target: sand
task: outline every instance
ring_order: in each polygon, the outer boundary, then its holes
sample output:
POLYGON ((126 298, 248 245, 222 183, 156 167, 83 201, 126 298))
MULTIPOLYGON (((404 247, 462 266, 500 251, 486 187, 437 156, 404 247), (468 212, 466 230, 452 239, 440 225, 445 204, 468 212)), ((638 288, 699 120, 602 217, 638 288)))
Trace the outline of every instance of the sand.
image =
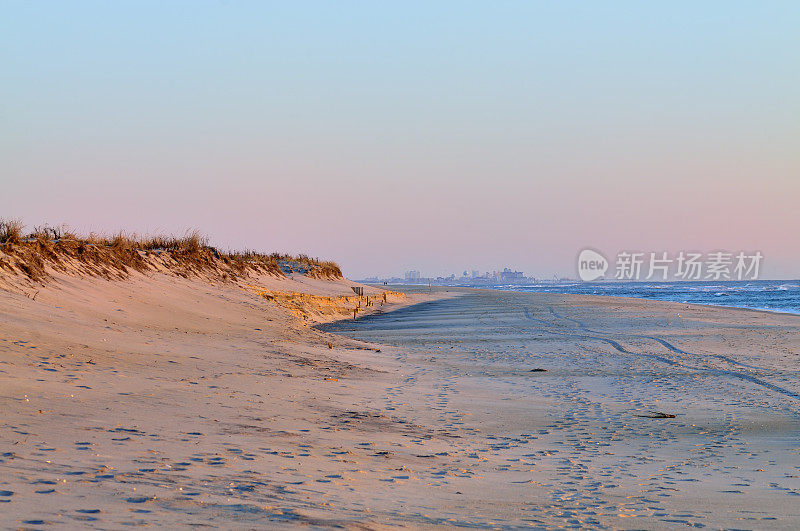
MULTIPOLYGON (((365 528, 446 526, 575 528, 797 528, 800 524, 800 389, 797 366, 800 320, 795 316, 624 299, 464 290, 415 290, 363 309, 381 314, 340 321, 352 292, 349 281, 263 278, 234 285, 148 273, 120 281, 60 276, 37 293, 0 292, 0 527, 120 528, 130 526, 256 528, 303 525, 365 528), (265 291, 296 296, 264 298, 265 291)), ((379 288, 366 288, 373 299, 382 300, 379 288)))

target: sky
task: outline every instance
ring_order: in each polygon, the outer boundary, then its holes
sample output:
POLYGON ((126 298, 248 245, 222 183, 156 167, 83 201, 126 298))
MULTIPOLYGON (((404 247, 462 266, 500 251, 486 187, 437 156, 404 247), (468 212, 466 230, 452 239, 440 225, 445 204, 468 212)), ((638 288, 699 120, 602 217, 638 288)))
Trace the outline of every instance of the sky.
POLYGON ((178 233, 197 227, 219 248, 304 253, 338 261, 348 277, 399 275, 411 268, 433 275, 512 268, 537 276, 574 275, 577 253, 587 246, 613 256, 617 251, 762 251, 765 278, 800 278, 800 1, 611 2, 352 2, 138 1, 1 1, 0 25, 0 217, 22 218, 28 226, 65 223, 82 232, 178 233))

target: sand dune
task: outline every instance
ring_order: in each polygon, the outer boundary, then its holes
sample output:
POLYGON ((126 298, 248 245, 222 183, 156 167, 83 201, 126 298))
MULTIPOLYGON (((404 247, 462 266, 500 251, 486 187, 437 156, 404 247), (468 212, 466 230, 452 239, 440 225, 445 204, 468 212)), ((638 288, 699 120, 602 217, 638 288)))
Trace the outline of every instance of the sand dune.
POLYGON ((211 282, 205 277, 184 278, 162 273, 132 273, 123 281, 53 272, 48 284, 31 286, 25 279, 5 276, 6 285, 22 285, 23 289, 0 290, 0 401, 4 413, 0 433, 0 526, 35 525, 39 522, 73 525, 95 522, 100 527, 145 523, 169 526, 213 521, 220 525, 277 514, 278 521, 315 519, 316 510, 291 515, 314 503, 300 499, 300 505, 280 503, 289 484, 285 464, 309 456, 302 446, 309 428, 319 431, 321 419, 329 423, 353 408, 347 392, 354 378, 378 373, 371 366, 374 347, 314 330, 311 323, 350 316, 352 309, 361 306, 358 316, 410 303, 403 294, 389 293, 385 303, 380 290, 364 286, 365 298, 355 296, 351 281, 312 278, 302 275, 252 275, 241 282, 211 282), (273 296, 280 294, 291 301, 299 292, 310 298, 292 312, 273 296), (253 468, 257 459, 267 458, 270 470, 253 468), (270 491, 271 510, 256 491, 270 491), (381 299, 367 307, 366 295, 381 299), (193 518, 194 506, 204 509, 193 518), (316 403, 326 405, 322 414, 316 403))

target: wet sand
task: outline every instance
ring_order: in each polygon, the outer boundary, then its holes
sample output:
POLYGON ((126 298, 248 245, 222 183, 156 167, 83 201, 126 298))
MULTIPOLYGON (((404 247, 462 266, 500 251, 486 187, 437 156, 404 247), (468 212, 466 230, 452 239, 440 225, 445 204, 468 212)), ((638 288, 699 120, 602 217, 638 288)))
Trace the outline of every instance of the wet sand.
MULTIPOLYGON (((797 529, 800 525, 800 350, 800 320, 797 316, 617 298, 480 291, 467 291, 464 296, 331 327, 350 336, 390 344, 401 350, 397 357, 406 368, 405 381, 388 392, 384 407, 402 407, 406 415, 415 415, 414 396, 429 405, 435 424, 461 437, 452 452, 464 473, 445 478, 444 492, 461 491, 472 510, 468 523, 489 526, 493 523, 549 527, 674 528, 684 527, 797 529)), ((442 470, 432 465, 426 477, 442 470)))
POLYGON ((302 524, 323 527, 446 526, 574 528, 797 528, 800 524, 800 393, 798 364, 800 320, 794 316, 623 299, 452 289, 393 312, 314 327, 267 300, 241 289, 166 278, 150 278, 132 282, 75 280, 44 291, 35 300, 16 294, 0 293, 0 526, 5 528, 162 526, 171 528, 205 525, 227 528, 269 528, 302 524))

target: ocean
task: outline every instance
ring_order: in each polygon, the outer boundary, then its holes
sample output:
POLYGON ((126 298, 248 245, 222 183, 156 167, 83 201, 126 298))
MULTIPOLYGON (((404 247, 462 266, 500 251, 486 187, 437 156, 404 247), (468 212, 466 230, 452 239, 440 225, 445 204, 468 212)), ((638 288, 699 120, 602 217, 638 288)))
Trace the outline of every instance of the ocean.
POLYGON ((698 304, 754 309, 777 312, 800 314, 800 280, 752 280, 750 281, 715 281, 711 282, 697 281, 663 282, 586 282, 574 281, 550 282, 533 285, 501 285, 493 288, 508 291, 562 293, 629 297, 698 304))

